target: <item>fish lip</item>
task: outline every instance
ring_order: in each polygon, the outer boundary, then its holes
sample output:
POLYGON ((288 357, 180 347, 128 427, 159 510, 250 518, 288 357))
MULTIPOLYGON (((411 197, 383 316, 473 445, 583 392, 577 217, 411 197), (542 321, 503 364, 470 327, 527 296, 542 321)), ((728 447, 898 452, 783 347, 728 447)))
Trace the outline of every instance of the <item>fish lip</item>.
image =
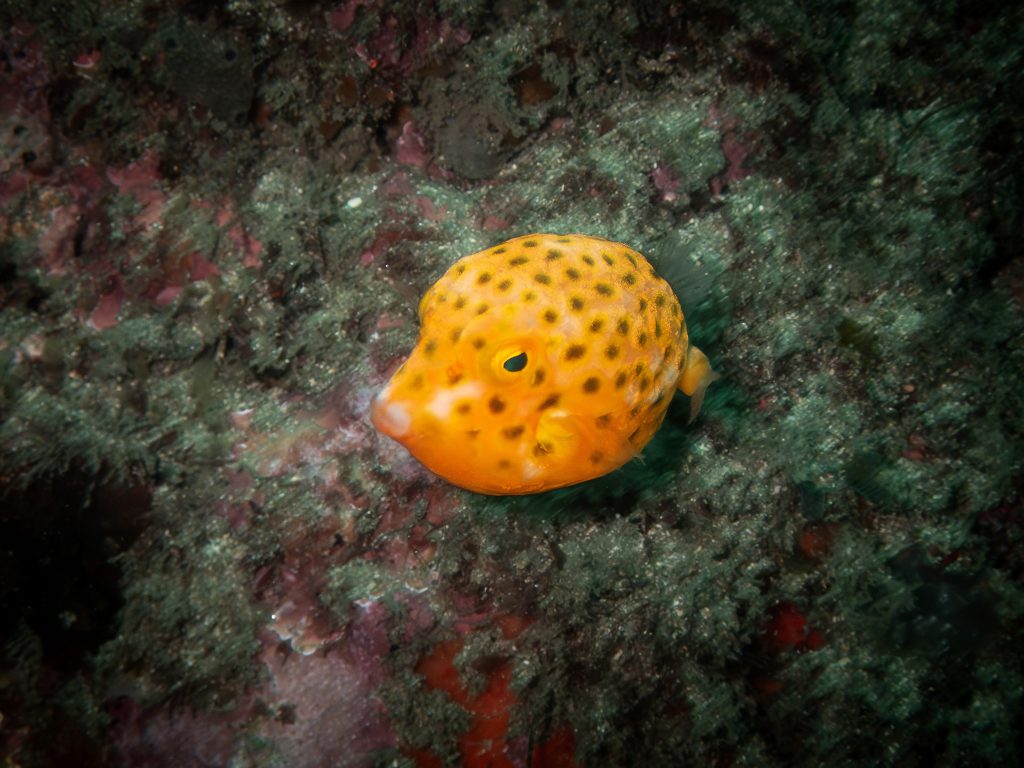
POLYGON ((371 420, 375 428, 383 434, 394 439, 401 439, 406 437, 411 433, 412 419, 408 408, 401 403, 394 402, 380 394, 373 399, 371 406, 371 420))

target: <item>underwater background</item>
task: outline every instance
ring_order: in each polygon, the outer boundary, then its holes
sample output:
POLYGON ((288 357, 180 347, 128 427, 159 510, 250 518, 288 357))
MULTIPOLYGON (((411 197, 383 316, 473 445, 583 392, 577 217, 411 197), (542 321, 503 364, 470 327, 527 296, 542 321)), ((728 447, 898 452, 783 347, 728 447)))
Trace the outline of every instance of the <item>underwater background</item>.
POLYGON ((989 0, 794 0, 671 2, 403 2, 7 0, 0 11, 0 748, 4 766, 715 766, 1003 766, 1024 764, 1024 507, 1022 501, 1024 18, 1020 5, 989 0), (641 459, 596 481, 535 496, 493 497, 462 491, 430 473, 369 424, 369 402, 417 341, 417 300, 456 258, 530 232, 584 233, 626 243, 644 254, 677 289, 691 337, 719 371, 695 423, 681 394, 641 459))

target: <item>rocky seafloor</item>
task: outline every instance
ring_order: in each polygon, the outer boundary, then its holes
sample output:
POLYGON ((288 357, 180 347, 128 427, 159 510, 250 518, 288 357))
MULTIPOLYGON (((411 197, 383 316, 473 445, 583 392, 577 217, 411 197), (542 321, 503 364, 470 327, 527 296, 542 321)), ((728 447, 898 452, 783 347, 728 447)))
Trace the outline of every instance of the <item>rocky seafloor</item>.
POLYGON ((11 1, 0 12, 0 748, 5 766, 856 766, 1005 766, 1019 763, 1024 737, 1024 510, 1022 499, 1024 13, 996 2, 472 2, 200 2, 11 1), (368 403, 417 340, 416 301, 456 258, 528 232, 580 232, 624 242, 644 253, 676 285, 692 337, 720 372, 694 424, 681 395, 642 459, 591 483, 528 497, 488 497, 461 490, 434 476, 369 424, 368 403))

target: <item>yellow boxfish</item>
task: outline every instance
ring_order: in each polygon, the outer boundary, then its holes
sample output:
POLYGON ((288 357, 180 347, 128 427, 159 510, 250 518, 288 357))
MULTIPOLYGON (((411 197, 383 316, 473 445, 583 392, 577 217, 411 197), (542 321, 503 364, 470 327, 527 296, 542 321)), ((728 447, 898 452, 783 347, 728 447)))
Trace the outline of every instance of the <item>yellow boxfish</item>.
POLYGON ((705 354, 691 345, 677 295, 640 253, 620 243, 584 235, 530 234, 459 259, 424 295, 419 306, 421 329, 417 346, 372 403, 372 421, 378 430, 403 444, 426 467, 454 484, 473 491, 490 494, 525 494, 563 487, 606 474, 635 457, 660 427, 676 387, 692 397, 691 412, 696 415, 706 386, 715 378, 705 354))

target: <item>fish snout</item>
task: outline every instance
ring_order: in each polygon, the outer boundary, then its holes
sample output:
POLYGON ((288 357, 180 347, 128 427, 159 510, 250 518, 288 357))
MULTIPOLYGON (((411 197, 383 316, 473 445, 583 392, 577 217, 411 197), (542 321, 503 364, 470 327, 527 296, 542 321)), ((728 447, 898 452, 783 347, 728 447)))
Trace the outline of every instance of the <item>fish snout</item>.
POLYGON ((410 433, 412 420, 408 407, 404 404, 390 400, 387 396, 387 392, 383 391, 374 398, 371 405, 371 420, 374 426, 379 432, 400 441, 410 433))

